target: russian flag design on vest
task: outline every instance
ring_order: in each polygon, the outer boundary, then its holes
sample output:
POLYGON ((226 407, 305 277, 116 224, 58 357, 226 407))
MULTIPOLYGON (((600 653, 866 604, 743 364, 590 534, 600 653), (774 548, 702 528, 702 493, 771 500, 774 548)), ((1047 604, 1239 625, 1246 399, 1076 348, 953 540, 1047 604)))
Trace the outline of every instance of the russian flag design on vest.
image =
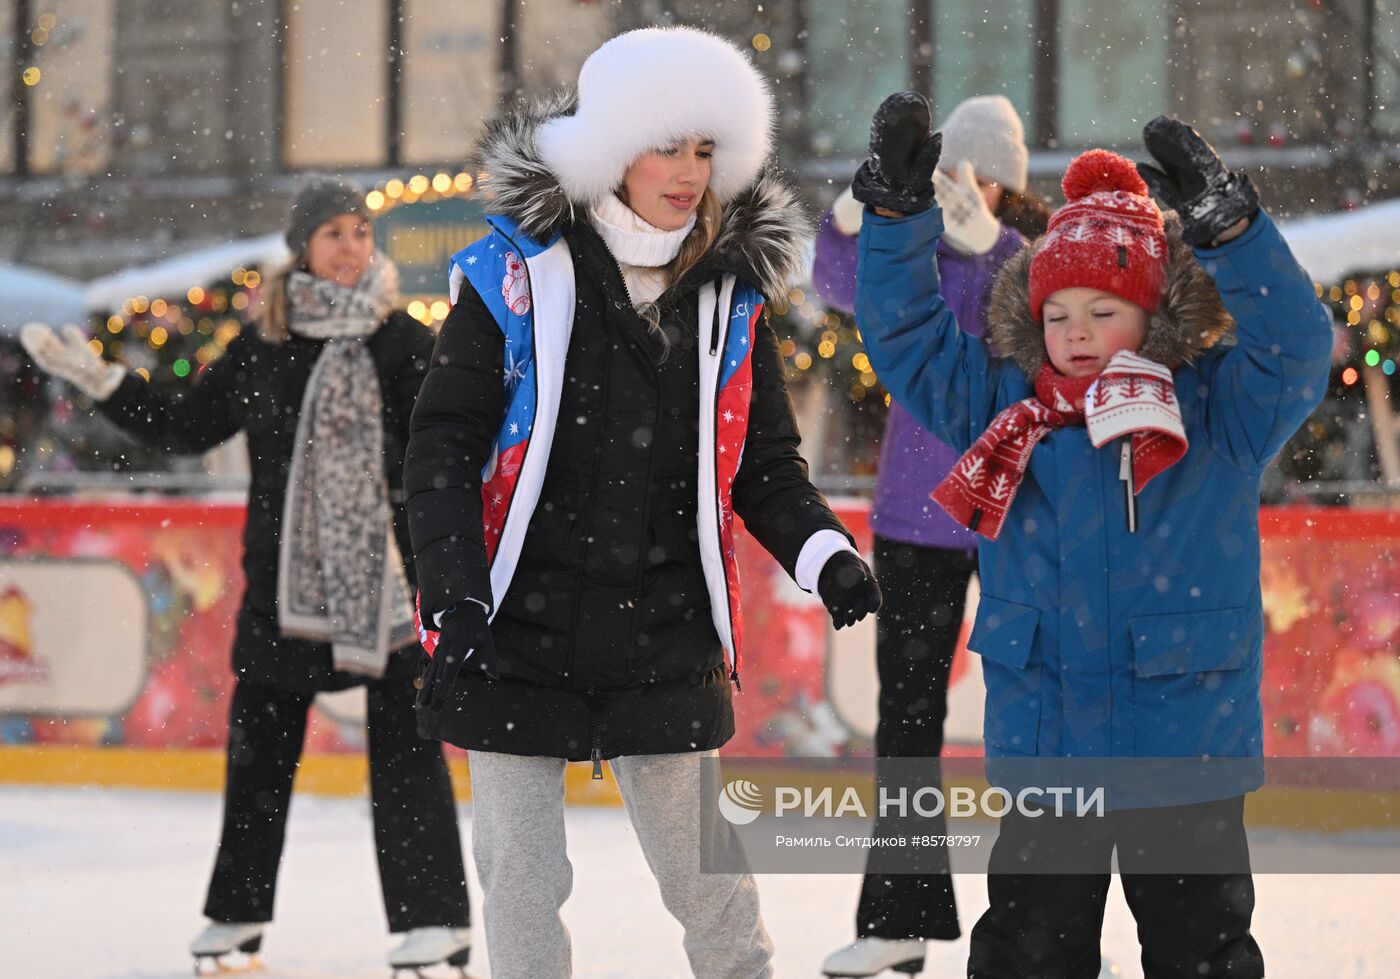
POLYGON ((740 595, 740 579, 734 535, 732 496, 733 484, 742 461, 752 393, 752 348, 757 327, 763 312, 762 296, 747 284, 737 283, 730 306, 730 326, 726 332, 715 413, 716 438, 715 465, 720 514, 719 525, 720 547, 724 565, 731 640, 727 645, 732 656, 733 671, 738 672, 743 641, 743 622, 740 595))

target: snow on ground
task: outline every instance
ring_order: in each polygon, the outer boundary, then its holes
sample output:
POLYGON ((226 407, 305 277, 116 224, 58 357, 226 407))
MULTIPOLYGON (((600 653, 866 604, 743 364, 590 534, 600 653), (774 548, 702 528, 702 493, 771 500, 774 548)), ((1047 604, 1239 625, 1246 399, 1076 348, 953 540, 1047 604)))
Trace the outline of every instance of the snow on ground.
MULTIPOLYGON (((163 979, 190 975, 186 946, 203 922, 199 912, 218 830, 219 800, 214 794, 0 787, 0 977, 75 979, 163 979)), ((265 976, 291 979, 387 979, 384 953, 390 945, 381 911, 366 800, 300 796, 294 800, 274 922, 264 943, 265 976)), ((570 854, 576 870, 574 896, 564 909, 574 942, 575 975, 581 979, 687 977, 679 928, 664 910, 621 808, 575 808, 569 812, 570 854)), ((1289 979, 1392 979, 1400 974, 1400 943, 1395 941, 1394 914, 1400 903, 1400 877, 1259 876, 1256 930, 1272 975, 1289 979)), ((784 979, 814 979, 825 954, 851 938, 857 876, 760 876, 765 919, 777 946, 776 973, 784 979)), ((1140 979, 1133 922, 1116 888, 1106 915, 1104 949, 1131 979, 1140 979)), ((965 940, 931 946, 925 979, 963 976, 965 940)), ((982 878, 960 875, 957 886, 965 930, 986 905, 982 878)), ((474 976, 490 976, 486 951, 478 946, 470 969, 474 976)), ((470 806, 461 808, 464 841, 470 838, 470 806)), ((473 879, 473 909, 481 897, 473 879)))

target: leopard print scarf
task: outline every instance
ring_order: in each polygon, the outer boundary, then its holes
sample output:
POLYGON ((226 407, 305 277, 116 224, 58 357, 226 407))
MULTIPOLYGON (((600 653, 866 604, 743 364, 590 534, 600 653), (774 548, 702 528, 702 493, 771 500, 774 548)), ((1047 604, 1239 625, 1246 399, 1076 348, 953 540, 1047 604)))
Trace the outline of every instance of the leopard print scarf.
POLYGON ((383 675, 390 651, 414 641, 412 604, 401 555, 396 543, 383 460, 383 399, 377 371, 366 343, 397 302, 397 271, 387 257, 377 253, 359 282, 352 288, 298 270, 289 274, 287 285, 290 330, 298 335, 326 340, 306 387, 299 416, 281 528, 278 587, 279 625, 283 634, 331 643, 334 668, 375 677, 383 675))

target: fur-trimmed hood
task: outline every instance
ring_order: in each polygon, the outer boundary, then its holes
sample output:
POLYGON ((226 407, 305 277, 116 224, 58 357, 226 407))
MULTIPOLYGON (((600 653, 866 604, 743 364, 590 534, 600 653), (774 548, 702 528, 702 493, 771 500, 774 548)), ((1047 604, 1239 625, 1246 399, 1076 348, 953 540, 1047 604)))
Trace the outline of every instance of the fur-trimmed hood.
MULTIPOLYGON (((1235 327, 1212 280, 1181 237, 1181 224, 1175 213, 1164 214, 1168 254, 1163 296, 1157 312, 1151 314, 1141 354, 1172 369, 1192 363, 1200 352, 1214 345, 1235 327)), ((1031 312, 1029 276, 1031 262, 1041 238, 1027 245, 1002 268, 994 281, 988 312, 988 335, 999 353, 1012 359, 1029 378, 1035 378, 1047 359, 1043 325, 1031 312)))
MULTIPOLYGON (((542 100, 519 105, 516 110, 489 123, 469 163, 484 176, 481 189, 486 199, 486 213, 510 217, 529 236, 543 242, 579 221, 588 221, 588 203, 570 198, 560 181, 540 156, 536 140, 540 126, 550 119, 573 113, 578 103, 572 93, 560 93, 542 100)), ((770 165, 723 207, 720 232, 709 255, 686 277, 689 281, 699 272, 727 271, 741 276, 770 298, 780 297, 801 275, 804 247, 814 233, 814 224, 791 187, 770 165)))

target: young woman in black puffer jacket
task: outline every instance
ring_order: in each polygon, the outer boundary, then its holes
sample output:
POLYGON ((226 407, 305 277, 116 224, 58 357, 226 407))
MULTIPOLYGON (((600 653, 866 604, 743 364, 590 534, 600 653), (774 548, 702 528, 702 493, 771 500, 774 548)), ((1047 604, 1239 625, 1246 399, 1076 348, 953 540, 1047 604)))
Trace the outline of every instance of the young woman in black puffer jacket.
MULTIPOLYGON (((776 336, 765 320, 765 296, 781 297, 796 270, 807 225, 790 190, 766 170, 772 109, 765 83, 741 53, 717 36, 685 28, 625 33, 602 46, 581 69, 579 97, 529 108, 491 127, 480 152, 493 233, 454 257, 454 299, 414 416, 405 477, 426 645, 433 656, 419 701, 421 730, 471 750, 474 850, 484 890, 487 939, 496 979, 568 976, 571 945, 558 912, 572 885, 564 840, 564 773, 567 760, 609 761, 668 910, 686 927, 685 948, 697 977, 767 977, 771 952, 750 874, 700 874, 703 762, 731 737, 744 642, 732 519, 736 515, 802 588, 820 595, 840 627, 876 610, 880 593, 844 528, 807 477, 776 336)), ((709 819, 703 832, 728 833, 709 819)))
POLYGON ((285 238, 297 258, 286 273, 269 277, 258 328, 244 330, 179 399, 166 398, 137 376, 92 354, 81 334, 60 339, 46 329, 30 330, 23 339, 37 362, 93 397, 104 415, 141 440, 175 453, 202 453, 242 431, 246 434, 251 467, 243 564, 246 583, 231 656, 237 682, 231 700, 223 831, 204 910, 211 922, 191 946, 197 959, 257 949, 272 912, 289 800, 314 695, 363 684, 367 687, 370 782, 379 870, 390 931, 409 933, 388 959, 396 968, 466 960, 470 945, 468 899, 450 778, 440 748, 417 738, 412 711, 417 656, 400 655, 414 644, 409 537, 402 501, 403 462, 410 416, 432 352, 433 334, 396 307, 398 271, 376 250, 362 189, 321 176, 308 181, 293 202, 285 238))

